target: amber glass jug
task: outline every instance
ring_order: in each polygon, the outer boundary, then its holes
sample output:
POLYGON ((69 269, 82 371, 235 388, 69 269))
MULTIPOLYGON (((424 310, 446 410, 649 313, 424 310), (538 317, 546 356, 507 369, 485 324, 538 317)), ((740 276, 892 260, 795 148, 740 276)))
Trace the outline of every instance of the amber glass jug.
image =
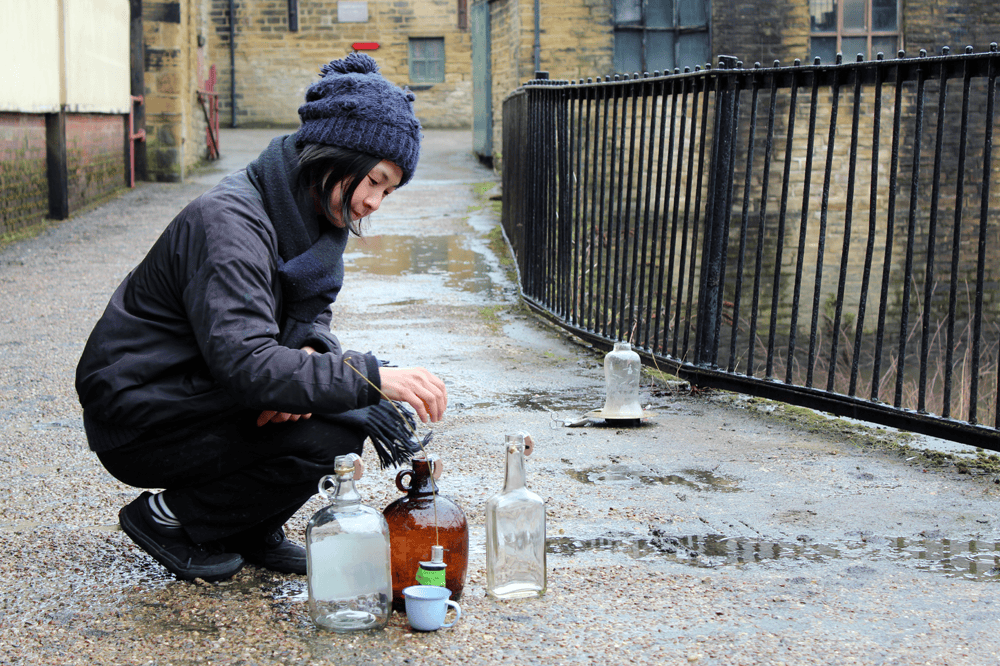
POLYGON ((388 524, 390 538, 393 599, 393 609, 401 613, 406 606, 402 591, 406 587, 417 584, 416 577, 422 561, 432 560, 432 546, 439 545, 443 547, 443 557, 445 565, 445 585, 451 592, 451 600, 459 601, 467 575, 469 540, 466 516, 457 503, 439 493, 433 470, 441 464, 434 456, 414 457, 411 469, 404 469, 397 474, 396 485, 406 495, 389 504, 382 513, 388 524))

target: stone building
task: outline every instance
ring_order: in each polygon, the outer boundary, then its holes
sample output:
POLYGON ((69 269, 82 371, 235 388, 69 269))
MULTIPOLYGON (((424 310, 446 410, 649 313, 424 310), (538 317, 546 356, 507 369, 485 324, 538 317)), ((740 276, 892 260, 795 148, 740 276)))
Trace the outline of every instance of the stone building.
POLYGON ((321 65, 358 49, 375 57, 384 76, 396 84, 410 87, 417 96, 415 110, 425 128, 470 128, 472 85, 467 0, 240 0, 204 0, 210 8, 212 27, 208 42, 218 68, 222 123, 230 126, 251 127, 297 127, 297 110, 308 86, 317 79, 321 65))
POLYGON ((817 56, 830 63, 841 52, 852 61, 859 52, 868 60, 881 52, 892 58, 901 49, 913 54, 923 49, 934 55, 945 45, 959 51, 970 44, 977 51, 987 51, 991 42, 1000 41, 1000 16, 991 0, 957 0, 947 3, 936 0, 797 0, 725 2, 702 0, 475 0, 472 6, 474 53, 480 47, 490 54, 474 73, 476 106, 473 110, 475 149, 482 155, 495 155, 500 142, 502 100, 537 70, 546 71, 550 78, 571 80, 620 73, 667 71, 706 64, 719 54, 733 55, 750 67, 756 61, 767 67, 778 61, 789 66, 797 59, 808 65, 817 56))
POLYGON ((59 218, 129 182, 133 154, 137 179, 176 181, 212 154, 214 122, 223 126, 293 128, 298 124, 297 108, 322 64, 358 49, 374 56, 387 78, 416 92, 416 113, 426 128, 471 129, 475 151, 486 161, 499 157, 503 99, 540 69, 555 79, 578 79, 625 72, 665 70, 703 65, 719 54, 732 54, 748 64, 807 62, 816 54, 828 61, 836 52, 874 54, 972 46, 981 52, 1000 37, 1000 17, 990 0, 854 0, 796 0, 725 2, 705 0, 179 0, 160 2, 147 0, 8 0, 12 7, 0 25, 7 65, 0 73, 0 219, 4 233, 51 215, 59 218), (51 202, 46 130, 64 138, 62 202, 51 202), (132 94, 144 100, 134 106, 136 130, 145 130, 144 141, 126 138, 132 94), (211 115, 217 99, 219 116, 211 115))

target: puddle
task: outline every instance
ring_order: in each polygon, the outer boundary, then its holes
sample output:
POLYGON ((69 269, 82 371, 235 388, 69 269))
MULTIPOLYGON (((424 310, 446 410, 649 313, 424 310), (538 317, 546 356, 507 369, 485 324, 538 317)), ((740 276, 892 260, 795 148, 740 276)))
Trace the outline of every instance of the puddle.
POLYGON ((345 263, 373 275, 399 276, 421 274, 446 274, 446 286, 458 290, 475 293, 490 292, 495 286, 489 275, 490 267, 483 256, 468 248, 464 237, 459 235, 429 236, 378 235, 367 236, 363 239, 352 239, 345 255, 345 263))
POLYGON ((295 603, 308 601, 308 585, 306 580, 290 580, 282 582, 271 591, 271 597, 274 601, 295 603))
MULTIPOLYGON (((804 542, 786 542, 748 539, 714 534, 706 535, 672 536, 655 535, 648 537, 608 536, 589 539, 575 539, 571 537, 547 538, 547 554, 567 556, 596 552, 619 553, 634 558, 659 557, 701 568, 758 563, 781 560, 803 560, 817 562, 839 559, 858 561, 887 561, 907 564, 917 569, 941 574, 954 578, 983 581, 1000 581, 1000 542, 971 540, 886 538, 878 538, 838 545, 804 542)), ((869 566, 852 566, 847 569, 848 574, 859 577, 875 572, 869 566)))
POLYGON ((531 411, 541 411, 576 414, 581 415, 600 408, 603 401, 603 396, 595 399, 593 391, 588 390, 584 391, 562 391, 544 392, 532 391, 516 393, 508 393, 497 397, 493 402, 481 404, 485 407, 495 406, 498 401, 515 408, 531 411))
POLYGON ((699 491, 735 492, 740 491, 737 480, 728 477, 717 475, 710 471, 691 469, 682 470, 680 474, 661 476, 623 466, 596 467, 580 470, 566 470, 567 474, 578 481, 589 484, 662 485, 676 485, 699 491))

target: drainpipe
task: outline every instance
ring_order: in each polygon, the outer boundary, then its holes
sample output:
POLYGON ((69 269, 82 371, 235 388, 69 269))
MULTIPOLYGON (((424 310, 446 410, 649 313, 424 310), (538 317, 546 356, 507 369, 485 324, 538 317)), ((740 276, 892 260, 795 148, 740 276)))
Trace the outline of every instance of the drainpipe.
POLYGON ((540 0, 534 0, 534 71, 538 71, 541 69, 540 64, 540 0))
POLYGON ((236 35, 236 25, 235 0, 229 0, 230 36, 229 44, 230 54, 230 71, 231 75, 230 96, 231 120, 231 128, 237 128, 236 111, 236 80, 235 57, 236 47, 235 43, 236 35))

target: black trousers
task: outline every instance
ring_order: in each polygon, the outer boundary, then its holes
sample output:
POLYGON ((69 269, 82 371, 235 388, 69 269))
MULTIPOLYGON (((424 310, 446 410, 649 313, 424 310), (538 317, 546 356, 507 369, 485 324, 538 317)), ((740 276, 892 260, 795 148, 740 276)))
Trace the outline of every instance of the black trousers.
POLYGON ((267 534, 281 526, 315 493, 321 477, 333 473, 336 456, 361 453, 365 436, 362 432, 314 416, 308 420, 256 426, 257 413, 244 411, 231 415, 210 418, 174 431, 150 433, 124 446, 97 454, 105 468, 120 481, 135 487, 165 489, 164 499, 194 543, 202 543, 227 538, 253 538, 267 534))

